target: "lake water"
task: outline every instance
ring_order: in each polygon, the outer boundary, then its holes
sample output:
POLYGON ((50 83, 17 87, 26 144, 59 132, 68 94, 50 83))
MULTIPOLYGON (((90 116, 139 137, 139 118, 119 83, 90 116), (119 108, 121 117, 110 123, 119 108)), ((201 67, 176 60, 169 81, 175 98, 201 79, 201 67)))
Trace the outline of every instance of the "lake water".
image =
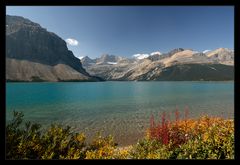
POLYGON ((143 137, 146 129, 149 125, 149 119, 151 115, 159 116, 159 112, 174 112, 177 106, 182 113, 187 105, 189 112, 189 117, 197 117, 202 114, 215 115, 233 118, 234 112, 234 82, 62 82, 58 83, 7 83, 6 88, 6 114, 7 121, 11 118, 13 109, 14 110, 23 112, 26 120, 34 121, 43 124, 43 126, 48 126, 52 123, 59 123, 72 126, 74 131, 80 131, 85 132, 87 136, 91 138, 96 132, 101 131, 104 135, 111 134, 115 136, 115 140, 121 145, 127 145, 136 142, 138 138, 143 137))

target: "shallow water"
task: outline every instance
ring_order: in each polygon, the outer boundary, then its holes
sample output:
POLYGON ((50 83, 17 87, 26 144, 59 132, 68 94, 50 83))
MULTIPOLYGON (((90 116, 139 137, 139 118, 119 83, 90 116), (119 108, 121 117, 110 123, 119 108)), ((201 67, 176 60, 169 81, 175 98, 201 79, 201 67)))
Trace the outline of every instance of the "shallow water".
POLYGON ((177 106, 182 113, 187 105, 189 112, 189 117, 197 117, 202 114, 215 115, 233 118, 234 108, 234 82, 66 82, 58 83, 7 83, 6 88, 6 115, 8 121, 12 115, 13 110, 24 112, 25 119, 38 122, 46 126, 52 123, 59 123, 72 126, 74 130, 85 132, 91 138, 97 131, 103 131, 103 134, 111 134, 115 136, 115 140, 121 145, 127 145, 136 142, 138 138, 142 137, 146 129, 149 125, 149 119, 151 114, 159 116, 159 113, 164 111, 169 112, 174 112, 177 106))

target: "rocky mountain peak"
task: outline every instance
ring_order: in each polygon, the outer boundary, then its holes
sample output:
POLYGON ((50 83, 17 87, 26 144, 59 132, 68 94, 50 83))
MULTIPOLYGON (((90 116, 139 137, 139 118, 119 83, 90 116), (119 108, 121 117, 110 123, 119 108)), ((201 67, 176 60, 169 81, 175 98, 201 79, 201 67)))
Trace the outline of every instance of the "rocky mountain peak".
POLYGON ((172 50, 168 53, 170 56, 174 54, 185 50, 186 49, 181 48, 177 48, 172 50))
POLYGON ((85 56, 81 58, 81 62, 83 60, 94 60, 90 58, 91 57, 85 56))
POLYGON ((38 30, 39 31, 46 31, 46 29, 41 27, 38 23, 35 23, 31 21, 28 19, 18 16, 11 16, 7 15, 6 18, 6 34, 9 35, 7 34, 18 32, 20 30, 26 30, 31 31, 33 32, 38 30))
POLYGON ((91 59, 90 57, 86 56, 81 59, 81 64, 82 62, 83 67, 87 67, 96 63, 96 59, 91 59))
POLYGON ((105 64, 110 62, 111 63, 116 63, 120 60, 122 60, 122 57, 116 56, 115 55, 103 54, 101 57, 96 59, 96 62, 99 64, 105 64))
POLYGON ((211 51, 210 51, 206 53, 208 57, 212 57, 225 56, 230 56, 228 55, 233 56, 234 52, 233 50, 226 48, 218 48, 218 49, 211 51))
POLYGON ((7 15, 6 18, 6 25, 10 26, 13 25, 22 25, 29 26, 34 27, 32 26, 38 27, 42 27, 37 23, 35 23, 26 18, 19 16, 13 16, 7 15))
POLYGON ((82 66, 80 59, 79 59, 73 55, 72 51, 68 50, 66 42, 54 33, 48 31, 40 26, 40 25, 22 17, 16 16, 12 16, 6 15, 6 57, 11 59, 18 60, 22 60, 46 66, 53 67, 62 64, 67 66, 84 75, 88 78, 90 76, 85 70, 82 66))

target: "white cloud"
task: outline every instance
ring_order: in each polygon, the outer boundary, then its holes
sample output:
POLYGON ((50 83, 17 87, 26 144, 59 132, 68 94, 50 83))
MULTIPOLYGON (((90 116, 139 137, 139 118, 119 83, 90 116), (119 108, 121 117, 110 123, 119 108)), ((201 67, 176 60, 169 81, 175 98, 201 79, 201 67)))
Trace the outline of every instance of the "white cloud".
POLYGON ((211 50, 204 50, 203 53, 206 53, 210 51, 211 50))
POLYGON ((139 59, 143 59, 149 57, 149 54, 136 54, 132 56, 136 58, 139 59))
POLYGON ((154 52, 153 52, 149 55, 153 56, 151 55, 161 55, 162 53, 158 51, 154 52))
POLYGON ((69 38, 64 41, 68 42, 66 43, 72 46, 77 46, 78 45, 78 41, 77 40, 72 38, 69 38))

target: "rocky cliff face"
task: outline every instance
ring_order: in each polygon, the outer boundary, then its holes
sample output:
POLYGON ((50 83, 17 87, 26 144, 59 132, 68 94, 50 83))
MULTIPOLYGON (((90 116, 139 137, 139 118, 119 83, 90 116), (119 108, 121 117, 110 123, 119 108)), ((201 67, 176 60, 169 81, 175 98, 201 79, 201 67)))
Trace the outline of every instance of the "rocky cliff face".
POLYGON ((72 52, 68 50, 66 42, 55 34, 44 29, 40 25, 22 17, 16 16, 12 16, 6 15, 6 56, 7 60, 6 71, 6 76, 8 80, 17 81, 28 81, 35 80, 30 77, 33 77, 46 81, 72 80, 87 81, 94 81, 98 78, 91 77, 85 70, 82 66, 80 60, 74 56, 72 52), (66 69, 60 69, 61 71, 57 72, 53 69, 60 66, 66 69), (45 74, 45 68, 50 72, 52 76, 49 76, 49 74, 45 74), (30 71, 32 70, 37 71, 37 73, 30 71), (64 75, 69 75, 66 77, 62 76, 64 75), (24 61, 24 66, 22 61, 24 61))

